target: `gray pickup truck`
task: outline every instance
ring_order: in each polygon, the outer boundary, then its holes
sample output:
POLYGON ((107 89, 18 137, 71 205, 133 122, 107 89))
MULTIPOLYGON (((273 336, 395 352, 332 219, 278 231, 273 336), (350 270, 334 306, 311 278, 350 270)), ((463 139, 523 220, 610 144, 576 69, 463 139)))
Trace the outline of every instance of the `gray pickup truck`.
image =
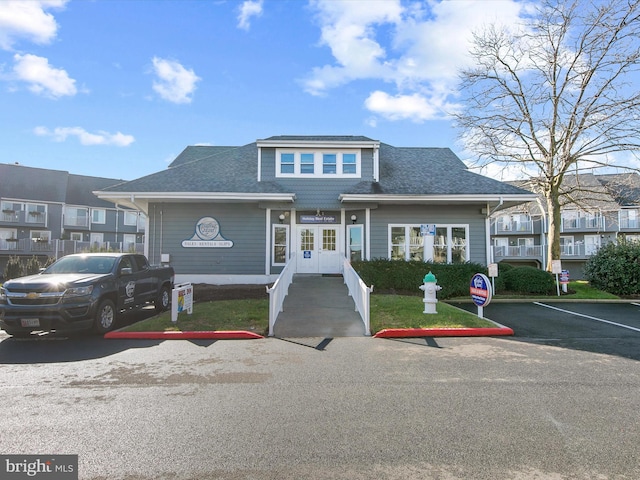
POLYGON ((148 304, 154 304, 157 312, 169 309, 174 277, 173 267, 150 266, 144 255, 116 253, 88 253, 69 255, 61 258, 38 274, 9 280, 0 287, 0 328, 14 336, 27 336, 33 331, 64 331, 93 329, 98 333, 104 333, 112 329, 119 314, 127 310, 140 308, 148 304))

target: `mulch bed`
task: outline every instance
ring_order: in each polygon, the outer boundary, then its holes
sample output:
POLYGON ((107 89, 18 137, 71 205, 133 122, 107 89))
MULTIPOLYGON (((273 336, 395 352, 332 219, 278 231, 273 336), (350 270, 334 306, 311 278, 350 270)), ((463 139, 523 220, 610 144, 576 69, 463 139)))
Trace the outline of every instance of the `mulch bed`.
POLYGON ((194 284, 194 301, 199 302, 223 300, 261 299, 268 299, 268 294, 265 285, 222 285, 194 284))

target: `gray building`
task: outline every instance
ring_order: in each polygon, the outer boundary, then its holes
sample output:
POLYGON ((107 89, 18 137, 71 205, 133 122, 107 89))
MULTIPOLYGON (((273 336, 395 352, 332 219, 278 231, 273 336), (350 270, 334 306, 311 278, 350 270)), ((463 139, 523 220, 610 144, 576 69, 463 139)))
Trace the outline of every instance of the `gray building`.
POLYGON ((148 218, 145 250, 151 262, 170 262, 176 271, 176 281, 219 284, 230 283, 268 283, 274 280, 291 257, 297 273, 335 274, 341 272, 343 259, 369 259, 378 258, 446 262, 478 262, 486 265, 490 259, 490 216, 493 211, 536 199, 530 192, 468 171, 464 163, 448 148, 423 148, 395 147, 363 136, 275 136, 237 147, 190 146, 185 149, 166 170, 95 192, 98 197, 118 205, 142 211, 148 218))
MULTIPOLYGON (((617 241, 621 238, 640 242, 640 175, 635 173, 601 175, 587 174, 565 176, 561 203, 560 250, 563 269, 569 270, 571 279, 583 279, 583 269, 585 262, 604 245, 617 241)), ((495 262, 503 261, 515 265, 529 265, 544 269, 547 263, 548 235, 548 216, 544 199, 541 195, 536 201, 526 203, 495 213, 491 220, 492 257, 495 262)), ((512 183, 523 188, 530 188, 527 180, 512 183)))
POLYGON ((107 178, 76 175, 63 171, 29 167, 16 164, 0 164, 0 278, 9 256, 31 257, 35 255, 44 259, 90 249, 133 250, 143 250, 145 220, 137 210, 115 208, 113 203, 97 198, 92 192, 123 182, 123 180, 107 178))

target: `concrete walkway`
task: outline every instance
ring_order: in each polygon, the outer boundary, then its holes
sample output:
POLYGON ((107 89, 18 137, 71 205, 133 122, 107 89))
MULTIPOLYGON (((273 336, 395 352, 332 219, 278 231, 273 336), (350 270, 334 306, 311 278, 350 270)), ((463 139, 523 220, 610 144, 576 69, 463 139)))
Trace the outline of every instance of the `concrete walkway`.
POLYGON ((288 337, 320 337, 327 338, 357 336, 365 336, 364 323, 355 308, 354 300, 348 295, 348 289, 341 276, 301 275, 294 275, 293 281, 283 305, 283 310, 279 315, 274 326, 274 336, 283 338, 288 337))

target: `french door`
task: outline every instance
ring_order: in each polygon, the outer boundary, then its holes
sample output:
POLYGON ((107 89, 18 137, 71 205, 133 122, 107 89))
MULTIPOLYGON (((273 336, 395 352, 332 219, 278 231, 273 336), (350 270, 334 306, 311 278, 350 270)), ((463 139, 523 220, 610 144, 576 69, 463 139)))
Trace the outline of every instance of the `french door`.
POLYGON ((298 244, 297 273, 340 273, 340 248, 339 227, 324 225, 306 225, 298 227, 297 240, 298 244))

